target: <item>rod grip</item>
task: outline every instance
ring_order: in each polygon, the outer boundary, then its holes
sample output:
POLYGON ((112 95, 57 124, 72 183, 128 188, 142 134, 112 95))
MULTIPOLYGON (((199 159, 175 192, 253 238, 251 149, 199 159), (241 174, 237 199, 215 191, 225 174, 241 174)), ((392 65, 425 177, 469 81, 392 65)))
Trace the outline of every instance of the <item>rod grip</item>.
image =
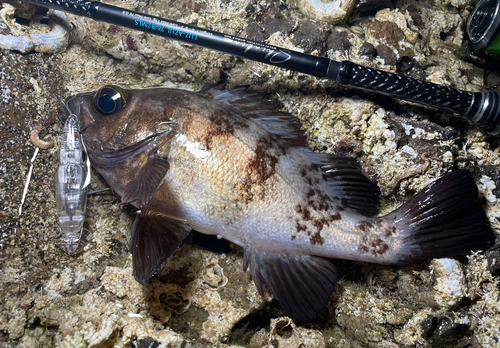
POLYGON ((447 109, 460 114, 465 115, 470 111, 474 97, 474 93, 460 90, 408 77, 401 76, 396 74, 366 67, 347 61, 342 61, 340 69, 336 79, 337 83, 355 87, 391 96, 397 98, 428 106, 447 109))

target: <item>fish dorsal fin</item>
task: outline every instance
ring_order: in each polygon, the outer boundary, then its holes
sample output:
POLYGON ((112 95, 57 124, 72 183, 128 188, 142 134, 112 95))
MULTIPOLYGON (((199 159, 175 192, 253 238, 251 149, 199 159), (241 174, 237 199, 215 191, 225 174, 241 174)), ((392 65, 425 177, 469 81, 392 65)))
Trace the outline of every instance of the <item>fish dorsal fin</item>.
POLYGON ((224 90, 223 84, 217 86, 204 89, 200 93, 210 96, 215 100, 238 110, 243 114, 251 119, 269 132, 278 136, 281 140, 285 141, 287 146, 298 147, 303 147, 307 146, 305 134, 301 129, 301 124, 297 118, 286 112, 277 110, 274 104, 265 100, 266 94, 262 93, 248 91, 248 86, 238 87, 231 90, 224 90))
POLYGON ((370 181, 362 174, 360 166, 354 158, 321 153, 316 153, 308 149, 300 149, 299 151, 310 161, 318 166, 318 167, 324 174, 323 176, 326 182, 337 198, 339 198, 345 207, 352 209, 366 216, 372 216, 376 214, 379 201, 380 190, 378 186, 370 181))
POLYGON ((179 221, 174 220, 162 214, 154 207, 144 206, 136 217, 132 227, 132 233, 130 243, 130 252, 133 257, 133 273, 134 277, 139 283, 144 284, 155 274, 160 270, 163 263, 180 245, 187 236, 191 230, 187 224, 179 221))
POLYGON ((325 309, 335 288, 338 278, 336 269, 332 263, 325 259, 319 257, 306 255, 291 255, 247 249, 244 255, 244 269, 250 266, 252 277, 261 296, 263 296, 265 286, 269 287, 272 294, 280 303, 283 309, 293 318, 308 322, 314 319, 321 311, 325 309))

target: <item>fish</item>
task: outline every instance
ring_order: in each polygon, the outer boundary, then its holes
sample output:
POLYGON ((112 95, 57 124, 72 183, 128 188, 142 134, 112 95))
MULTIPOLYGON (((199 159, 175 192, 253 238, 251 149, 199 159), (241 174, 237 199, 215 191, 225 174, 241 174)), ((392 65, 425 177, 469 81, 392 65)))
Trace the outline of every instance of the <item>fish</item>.
POLYGON ((314 152, 308 147, 299 121, 290 114, 279 110, 261 94, 244 87, 229 89, 217 86, 195 92, 172 88, 128 89, 108 84, 97 91, 75 94, 68 101, 71 110, 79 110, 80 132, 92 165, 121 198, 121 206, 129 204, 139 209, 131 226, 130 251, 133 258, 133 276, 143 285, 159 271, 163 264, 193 230, 226 239, 244 249, 244 271, 248 268, 260 295, 268 288, 289 316, 306 322, 314 319, 326 308, 340 276, 331 259, 346 259, 386 265, 402 265, 435 258, 456 256, 491 247, 496 239, 478 197, 478 190, 471 173, 466 170, 453 171, 431 183, 396 210, 384 216, 377 216, 380 189, 364 176, 360 166, 354 158, 314 152))

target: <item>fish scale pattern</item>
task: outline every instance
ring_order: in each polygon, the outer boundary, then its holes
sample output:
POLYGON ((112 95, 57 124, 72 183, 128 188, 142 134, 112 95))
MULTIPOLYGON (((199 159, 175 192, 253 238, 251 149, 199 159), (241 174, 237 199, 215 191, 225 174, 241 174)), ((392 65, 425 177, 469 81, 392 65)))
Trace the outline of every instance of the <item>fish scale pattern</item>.
POLYGON ((472 104, 474 97, 473 93, 427 82, 416 79, 365 67, 350 63, 351 67, 347 83, 340 83, 371 90, 417 103, 425 105, 438 106, 449 109, 455 112, 465 115, 469 110, 472 104))

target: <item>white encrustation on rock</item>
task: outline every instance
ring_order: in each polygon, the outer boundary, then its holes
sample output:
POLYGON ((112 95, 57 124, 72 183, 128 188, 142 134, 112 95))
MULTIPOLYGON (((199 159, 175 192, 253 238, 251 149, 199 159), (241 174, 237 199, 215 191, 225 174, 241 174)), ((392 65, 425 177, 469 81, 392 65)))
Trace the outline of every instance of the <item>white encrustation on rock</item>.
POLYGON ((301 11, 313 19, 318 20, 329 22, 333 24, 340 23, 346 20, 353 8, 355 4, 355 0, 335 0, 331 1, 313 0, 298 0, 297 4, 301 11))

